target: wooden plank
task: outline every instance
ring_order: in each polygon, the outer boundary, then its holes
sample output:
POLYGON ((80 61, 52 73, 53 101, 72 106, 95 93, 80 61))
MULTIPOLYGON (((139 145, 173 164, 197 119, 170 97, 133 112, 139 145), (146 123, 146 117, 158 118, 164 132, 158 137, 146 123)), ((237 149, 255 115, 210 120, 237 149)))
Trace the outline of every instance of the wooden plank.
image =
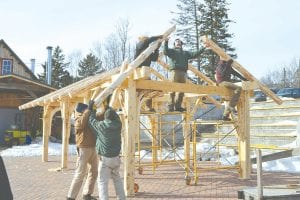
POLYGON ((163 81, 143 80, 138 80, 136 81, 137 89, 145 89, 162 91, 167 92, 172 92, 170 91, 176 92, 180 92, 198 94, 215 95, 230 96, 232 95, 232 91, 222 86, 205 86, 193 84, 183 83, 179 83, 167 81, 163 81))
MULTIPOLYGON (((300 148, 296 148, 288 150, 287 150, 274 153, 265 155, 262 156, 262 162, 266 162, 280 159, 285 158, 291 157, 294 156, 299 156, 300 154, 300 148)), ((256 158, 251 158, 251 162, 252 164, 256 164, 257 160, 256 158)))
MULTIPOLYGON (((236 70, 246 78, 247 80, 256 82, 261 90, 268 96, 274 100, 277 104, 282 104, 282 100, 277 96, 266 86, 257 79, 240 64, 236 61, 234 60, 232 65, 235 70, 236 70)), ((222 49, 215 43, 206 36, 201 37, 201 38, 203 42, 207 47, 211 49, 222 58, 226 60, 233 59, 228 55, 227 55, 223 49, 222 49)))
POLYGON ((103 102, 105 98, 113 92, 115 88, 119 86, 131 73, 132 75, 133 70, 137 68, 147 57, 149 57, 152 52, 156 49, 157 49, 158 45, 170 35, 175 29, 175 25, 170 28, 163 34, 163 38, 156 41, 150 44, 148 48, 141 53, 134 61, 130 63, 127 69, 119 76, 117 80, 116 80, 109 86, 102 91, 95 99, 95 105, 98 106, 103 102))

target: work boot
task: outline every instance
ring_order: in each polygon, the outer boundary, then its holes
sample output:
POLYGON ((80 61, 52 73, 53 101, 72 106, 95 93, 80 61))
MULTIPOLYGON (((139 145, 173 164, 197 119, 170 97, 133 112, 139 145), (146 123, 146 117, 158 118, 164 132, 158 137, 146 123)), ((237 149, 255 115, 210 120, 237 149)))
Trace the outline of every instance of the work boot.
POLYGON ((236 111, 235 107, 231 107, 230 105, 229 110, 230 110, 232 114, 237 115, 237 109, 236 111))
POLYGON ((83 200, 97 200, 97 198, 92 196, 90 195, 92 194, 85 194, 87 195, 83 195, 83 200))
POLYGON ((174 105, 168 105, 168 109, 170 109, 167 111, 172 112, 174 111, 174 105))
POLYGON ((187 110, 185 108, 179 107, 180 108, 176 108, 175 111, 181 112, 185 112, 187 110))

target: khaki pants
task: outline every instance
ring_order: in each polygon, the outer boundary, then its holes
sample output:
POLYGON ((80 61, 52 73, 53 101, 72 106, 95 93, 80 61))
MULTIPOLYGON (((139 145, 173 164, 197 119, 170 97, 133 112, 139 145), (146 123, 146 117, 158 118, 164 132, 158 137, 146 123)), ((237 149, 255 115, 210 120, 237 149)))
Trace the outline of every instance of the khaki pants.
MULTIPOLYGON (((178 93, 172 92, 170 93, 169 102, 169 108, 174 106, 175 104, 175 109, 181 108, 182 100, 183 102, 184 93, 178 93)), ((187 75, 186 71, 180 70, 172 70, 170 75, 170 79, 172 82, 185 83, 186 83, 186 79, 187 75)))
POLYGON ((114 184, 115 190, 117 197, 117 199, 121 200, 125 200, 126 198, 123 183, 119 173, 120 165, 121 165, 121 161, 119 156, 110 158, 108 157, 101 156, 99 162, 98 177, 98 181, 99 199, 102 200, 107 200, 109 199, 108 192, 108 184, 111 177, 112 179, 114 184))
POLYGON ((237 104, 241 93, 241 89, 243 89, 239 86, 238 86, 231 82, 224 81, 219 84, 221 86, 223 86, 229 89, 233 90, 233 96, 232 96, 228 106, 226 106, 224 111, 223 116, 229 116, 230 112, 235 109, 235 107, 237 104))
POLYGON ((97 179, 98 170, 97 172, 98 164, 98 159, 95 147, 90 147, 92 148, 79 148, 79 153, 76 166, 76 170, 73 179, 68 193, 68 197, 76 199, 76 198, 81 187, 85 176, 87 175, 86 181, 83 190, 83 195, 90 194, 92 194, 94 190, 95 183, 97 179), (88 168, 88 172, 87 174, 87 170, 88 168))

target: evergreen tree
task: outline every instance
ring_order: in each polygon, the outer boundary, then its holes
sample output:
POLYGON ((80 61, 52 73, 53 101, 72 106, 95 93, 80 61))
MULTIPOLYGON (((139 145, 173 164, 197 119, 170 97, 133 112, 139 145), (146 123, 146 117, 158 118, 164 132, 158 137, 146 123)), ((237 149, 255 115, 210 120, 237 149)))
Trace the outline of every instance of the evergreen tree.
POLYGON ((79 62, 79 67, 78 71, 79 79, 82 79, 95 74, 98 72, 100 72, 104 71, 102 67, 102 63, 101 60, 91 53, 87 55, 83 60, 79 62))
POLYGON ((72 83, 72 78, 67 70, 69 63, 65 63, 65 56, 62 52, 62 50, 58 45, 54 50, 52 61, 52 80, 51 84, 53 87, 60 88, 64 87, 72 83))
MULTIPOLYGON (((228 9, 227 7, 229 4, 224 0, 204 0, 204 3, 202 7, 199 7, 202 16, 200 22, 201 24, 200 35, 207 35, 217 44, 229 55, 234 58, 238 57, 234 52, 235 48, 231 47, 231 43, 229 41, 234 35, 228 31, 229 24, 233 22, 233 21, 229 19, 227 13, 228 9)), ((213 52, 211 50, 205 49, 202 56, 204 62, 202 62, 202 67, 207 76, 213 78, 216 65, 219 59, 217 55, 213 52)))
POLYGON ((176 19, 173 19, 177 26, 177 35, 183 38, 187 47, 192 50, 202 50, 203 52, 197 61, 198 65, 198 70, 202 72, 213 80, 214 75, 215 67, 217 63, 218 59, 217 55, 213 52, 211 50, 207 49, 199 44, 200 36, 207 35, 230 55, 234 58, 237 56, 234 53, 235 49, 230 46, 229 39, 233 37, 233 34, 228 33, 228 26, 232 21, 228 19, 227 10, 228 12, 226 0, 178 0, 177 8, 180 12, 174 13, 178 15, 176 19))
MULTIPOLYGON (((177 26, 177 33, 176 33, 178 37, 182 38, 187 48, 188 48, 193 51, 199 51, 200 49, 199 43, 200 35, 199 36, 200 22, 201 15, 199 8, 203 6, 196 0, 177 0, 180 2, 176 5, 179 11, 175 13, 178 17, 173 19, 173 20, 177 26)), ((200 59, 198 59, 197 62, 197 67, 200 72, 200 59)))

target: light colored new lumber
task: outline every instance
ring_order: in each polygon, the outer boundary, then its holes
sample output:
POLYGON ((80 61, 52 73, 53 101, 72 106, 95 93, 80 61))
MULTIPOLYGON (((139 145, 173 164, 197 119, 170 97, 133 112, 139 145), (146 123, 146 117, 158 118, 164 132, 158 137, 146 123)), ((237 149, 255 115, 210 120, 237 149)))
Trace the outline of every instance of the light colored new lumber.
POLYGON ((167 81, 167 79, 157 71, 155 69, 151 68, 149 68, 152 74, 153 74, 161 80, 163 80, 167 81))
POLYGON ((201 79, 207 83, 209 84, 207 85, 215 85, 215 82, 210 79, 210 78, 206 76, 197 69, 191 64, 188 65, 188 70, 189 70, 191 71, 201 79))
POLYGON ((128 86, 129 86, 125 91, 125 109, 127 116, 124 116, 125 120, 125 137, 124 158, 125 158, 124 163, 124 183, 125 191, 127 196, 133 196, 134 194, 134 181, 135 161, 134 163, 135 155, 135 136, 137 131, 138 133, 139 129, 138 123, 139 124, 137 108, 138 109, 137 97, 135 83, 132 79, 129 79, 128 86))
POLYGON ((205 86, 193 84, 183 83, 179 83, 167 81, 162 81, 142 80, 138 80, 136 81, 137 87, 137 89, 149 89, 168 92, 181 92, 188 93, 201 94, 205 94, 209 95, 216 94, 224 96, 228 96, 232 95, 232 91, 231 90, 221 86, 205 86))
POLYGON ((158 45, 170 35, 175 29, 175 25, 170 28, 163 34, 163 38, 156 41, 150 44, 148 48, 141 53, 134 61, 130 63, 127 69, 119 76, 117 80, 116 80, 109 86, 102 91, 95 99, 95 105, 98 106, 103 102, 105 98, 113 92, 115 88, 119 86, 133 71, 135 69, 148 57, 151 55, 154 50, 158 48, 158 45))
MULTIPOLYGON (((232 64, 233 68, 235 69, 247 79, 247 80, 256 82, 261 90, 268 96, 274 100, 277 104, 282 104, 282 100, 271 91, 271 90, 258 80, 249 72, 240 64, 236 61, 234 60, 232 64)), ((206 36, 201 37, 202 40, 207 47, 211 49, 222 58, 226 60, 233 59, 228 55, 227 55, 223 49, 222 49, 215 43, 206 36)))
MULTIPOLYGON (((114 108, 115 109, 116 109, 118 105, 117 103, 119 98, 120 92, 120 90, 115 90, 112 95, 110 103, 110 106, 114 108)), ((121 74, 127 69, 128 65, 128 59, 125 59, 122 64, 120 71, 120 75, 121 74)))
POLYGON ((59 100, 59 98, 68 97, 69 95, 76 96, 76 94, 80 94, 84 91, 94 88, 100 84, 107 81, 107 79, 110 80, 110 76, 119 72, 119 68, 115 68, 110 71, 99 74, 89 77, 86 78, 77 82, 55 91, 39 98, 29 102, 20 106, 19 107, 20 110, 26 109, 37 106, 36 102, 37 103, 40 103, 41 106, 45 105, 44 101, 45 102, 54 102, 59 100))
POLYGON ((237 105, 238 111, 238 116, 237 123, 235 124, 237 127, 238 142, 239 152, 239 158, 241 170, 240 171, 240 177, 244 179, 246 179, 250 178, 251 169, 250 158, 250 113, 249 109, 250 105, 249 100, 250 99, 249 95, 249 91, 246 91, 242 90, 240 98, 240 100, 237 105))

